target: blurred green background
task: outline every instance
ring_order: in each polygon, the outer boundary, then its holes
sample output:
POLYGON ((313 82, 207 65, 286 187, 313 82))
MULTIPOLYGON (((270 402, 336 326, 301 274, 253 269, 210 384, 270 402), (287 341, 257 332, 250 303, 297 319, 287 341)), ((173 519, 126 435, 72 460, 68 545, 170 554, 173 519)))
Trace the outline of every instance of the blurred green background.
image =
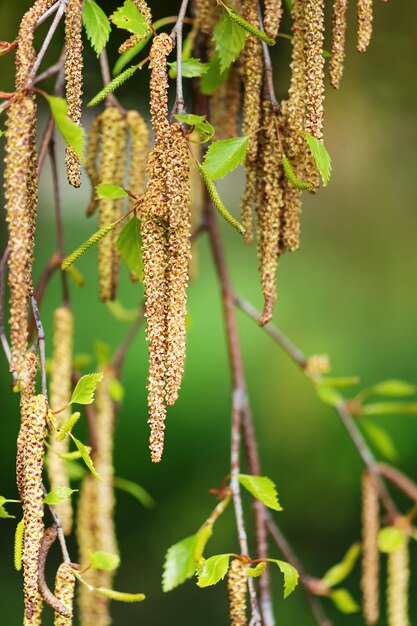
MULTIPOLYGON (((415 189, 417 124, 416 120, 417 88, 412 72, 417 58, 416 7, 413 3, 393 2, 375 5, 375 30, 369 51, 362 57, 356 52, 354 5, 350 6, 349 37, 345 75, 340 92, 326 91, 326 145, 332 157, 333 175, 328 188, 304 199, 302 248, 296 255, 285 255, 280 264, 275 322, 308 354, 329 353, 335 375, 357 374, 364 386, 391 376, 417 382, 416 290, 414 277, 417 271, 415 189)), ((127 494, 118 491, 116 518, 122 561, 115 585, 117 589, 146 593, 147 601, 138 605, 112 605, 116 626, 150 625, 228 624, 225 584, 202 591, 191 581, 171 593, 163 595, 160 582, 164 553, 171 544, 196 531, 216 502, 207 490, 218 485, 229 469, 230 385, 219 291, 206 239, 203 235, 198 242, 198 277, 189 290, 190 325, 185 379, 178 404, 168 413, 164 462, 154 467, 149 460, 146 397, 147 355, 143 329, 133 344, 124 371, 125 397, 117 425, 115 445, 115 474, 141 483, 157 501, 155 510, 145 510, 127 494)), ((264 473, 276 481, 284 511, 275 517, 311 574, 321 576, 360 535, 360 487, 361 463, 335 412, 319 402, 311 385, 255 323, 238 314, 246 371, 264 473)), ((76 322, 75 352, 93 354, 95 340, 103 340, 116 349, 129 327, 115 320, 97 297, 96 251, 92 251, 78 263, 87 284, 71 290, 76 322)), ((21 577, 12 567, 14 520, 0 520, 0 600, 2 624, 19 625, 22 612, 21 577)), ((0 494, 16 498, 13 469, 18 421, 18 397, 12 393, 7 367, 1 359, 2 441, 0 494)), ((255 249, 247 248, 230 228, 221 226, 235 289, 259 307, 261 302, 255 249)), ((83 216, 91 188, 86 180, 80 192, 68 188, 63 170, 63 144, 58 142, 67 250, 72 250, 96 228, 83 216)), ((42 173, 37 238, 36 275, 56 249, 49 162, 42 173)), ((399 451, 399 466, 416 478, 415 443, 417 439, 417 418, 396 415, 374 419, 391 434, 399 451)), ((278 622, 286 626, 313 625, 301 588, 283 602, 281 574, 273 571, 272 580, 278 622)), ((219 523, 206 553, 238 551, 231 508, 219 523)), ((0 0, 0 39, 12 40, 22 14, 31 3, 0 0)), ((120 90, 120 99, 126 107, 138 107, 148 115, 146 70, 120 90)), ((289 43, 282 39, 274 49, 277 94, 284 98, 288 82, 289 43)), ((41 310, 51 353, 51 314, 60 301, 60 283, 55 276, 41 310)), ((100 87, 98 64, 86 41, 86 98, 92 97, 100 87)), ((221 183, 220 190, 230 210, 238 212, 237 188, 244 184, 241 171, 221 183)), ((141 301, 142 287, 132 285, 124 271, 119 298, 129 308, 141 301)), ((1 58, 2 90, 12 90, 13 58, 1 58)), ((336 624, 351 626, 362 624, 361 616, 344 616, 325 606, 336 624)), ((175 13, 177 3, 158 2, 155 17, 175 13)), ((346 584, 359 600, 358 567, 346 584)), ((120 35, 113 33, 109 56, 114 63, 120 35)), ((61 44, 54 44, 44 66, 55 61, 61 44)), ((118 3, 101 1, 108 14, 118 3)), ((51 624, 51 611, 45 610, 45 624, 51 624)), ((270 556, 280 558, 277 549, 271 544, 270 556)), ((417 623, 415 601, 410 622, 417 623)), ((84 120, 88 127, 92 115, 86 112, 84 120)), ((2 219, 1 241, 6 240, 2 219)), ((412 545, 412 559, 415 565, 416 551, 412 545)), ((290 32, 286 19, 282 30, 290 32)))

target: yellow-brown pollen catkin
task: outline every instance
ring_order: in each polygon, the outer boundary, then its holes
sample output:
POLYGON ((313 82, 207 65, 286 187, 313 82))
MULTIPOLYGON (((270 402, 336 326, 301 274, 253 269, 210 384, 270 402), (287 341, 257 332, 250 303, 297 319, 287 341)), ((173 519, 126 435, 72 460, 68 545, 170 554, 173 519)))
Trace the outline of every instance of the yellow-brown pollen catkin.
POLYGON ((33 97, 20 93, 13 99, 7 110, 6 131, 6 151, 4 179, 4 189, 6 201, 6 219, 8 223, 9 240, 8 277, 10 292, 10 331, 12 360, 11 369, 19 375, 23 366, 29 336, 28 325, 28 309, 29 299, 32 293, 32 272, 37 191, 36 153, 35 153, 34 138, 36 118, 36 107, 33 97))
POLYGON ((216 140, 229 139, 238 135, 238 124, 242 93, 241 88, 241 80, 240 71, 238 66, 235 62, 230 69, 226 81, 218 87, 211 99, 210 103, 211 121, 216 131, 216 140))
POLYGON ((323 121, 324 109, 323 105, 324 97, 324 59, 323 55, 324 33, 324 0, 306 0, 305 5, 304 33, 305 39, 306 69, 306 126, 305 130, 317 140, 322 141, 323 137, 323 121))
POLYGON ((264 3, 265 8, 263 22, 265 31, 268 37, 275 38, 278 34, 283 12, 282 0, 265 0, 264 3))
POLYGON ((330 78, 330 83, 333 88, 337 89, 339 88, 344 69, 345 49, 346 32, 347 22, 346 16, 348 4, 348 0, 334 0, 333 4, 332 21, 332 41, 331 56, 329 64, 330 78))
POLYGON ((195 18, 198 24, 199 30, 206 35, 211 35, 218 20, 221 14, 221 7, 217 6, 216 3, 211 0, 195 0, 194 4, 195 6, 195 18))
POLYGON ((357 48, 359 52, 365 52, 369 44, 372 35, 373 21, 373 0, 358 0, 357 4, 358 24, 358 39, 357 48))
POLYGON ((379 513, 379 501, 378 494, 371 475, 365 472, 362 479, 362 562, 361 585, 363 600, 363 612, 365 623, 370 626, 377 623, 379 618, 379 584, 380 558, 378 546, 378 535, 380 526, 379 513))
MULTIPOLYGON (((129 110, 126 115, 126 123, 130 133, 130 155, 128 181, 129 190, 136 195, 140 196, 144 193, 146 185, 146 163, 149 151, 150 144, 149 129, 142 115, 137 110, 129 110)), ((131 198, 131 205, 136 202, 131 198)))
POLYGON ((72 626, 73 622, 72 618, 74 593, 75 589, 75 576, 74 571, 70 563, 62 563, 57 570, 55 581, 55 596, 68 610, 71 614, 71 617, 64 617, 56 611, 54 615, 54 626, 72 626))
POLYGON ((35 609, 31 617, 29 618, 24 614, 23 622, 23 626, 42 626, 43 600, 39 592, 38 597, 35 609))
POLYGON ((86 171, 90 181, 92 189, 91 192, 91 199, 86 211, 87 216, 92 216, 95 212, 98 204, 96 194, 96 188, 100 182, 100 176, 98 166, 98 158, 100 150, 101 136, 101 114, 95 117, 89 130, 86 153, 86 171))
MULTIPOLYGON (((65 66, 66 94, 68 106, 68 116, 70 120, 79 126, 81 125, 81 113, 83 82, 83 63, 82 24, 83 0, 69 0, 66 8, 65 17, 65 66)), ((66 163, 68 182, 75 187, 79 187, 81 183, 80 174, 80 160, 73 150, 67 146, 66 151, 66 163)))
POLYGON ((30 420, 29 406, 32 399, 36 392, 35 389, 38 361, 36 353, 32 351, 26 351, 24 366, 20 382, 20 401, 21 421, 19 433, 17 441, 16 474, 16 481, 20 499, 24 502, 25 482, 25 462, 26 436, 27 430, 30 420))
POLYGON ((246 572, 246 567, 240 559, 235 559, 231 562, 228 574, 229 609, 230 613, 230 626, 247 626, 246 609, 247 577, 246 572))
POLYGON ((147 3, 143 0, 133 0, 133 2, 136 7, 146 21, 149 26, 145 33, 141 36, 134 34, 129 37, 119 48, 118 52, 121 54, 126 51, 130 49, 136 45, 141 41, 147 37, 151 29, 152 19, 152 14, 150 9, 147 3))
POLYGON ((410 581, 409 554, 409 537, 405 534, 403 541, 400 546, 388 554, 387 604, 387 614, 388 618, 387 622, 388 626, 410 626, 409 611, 409 585, 410 581))
MULTIPOLYGON (((61 306, 55 310, 54 319, 53 350, 50 380, 50 405, 52 411, 57 411, 69 405, 71 397, 72 383, 73 322, 72 314, 68 306, 61 306)), ((46 461, 49 481, 51 489, 70 487, 64 459, 60 456, 68 452, 69 444, 68 436, 62 441, 58 441, 53 433, 50 438, 46 461)), ((69 498, 61 503, 54 506, 59 516, 63 530, 66 535, 71 533, 73 516, 71 499, 69 498)), ((71 411, 69 407, 55 416, 58 425, 63 423, 70 417, 71 411)))
POLYGON ((24 496, 23 503, 24 525, 24 540, 22 557, 24 577, 24 586, 25 608, 28 619, 34 614, 38 600, 38 573, 39 551, 44 529, 43 521, 44 509, 43 503, 42 476, 46 419, 48 409, 46 397, 38 394, 32 398, 27 407, 27 422, 24 462, 24 496))

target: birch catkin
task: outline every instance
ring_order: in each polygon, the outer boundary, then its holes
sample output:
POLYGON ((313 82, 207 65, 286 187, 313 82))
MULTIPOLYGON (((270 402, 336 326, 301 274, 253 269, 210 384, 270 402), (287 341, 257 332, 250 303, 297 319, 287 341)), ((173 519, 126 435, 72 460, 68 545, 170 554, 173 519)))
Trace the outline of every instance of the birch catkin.
POLYGON ((263 22, 265 31, 268 37, 275 39, 279 31, 279 27, 280 25, 283 12, 282 0, 265 0, 264 4, 265 8, 263 22))
MULTIPOLYGON (((128 181, 129 188, 135 195, 139 196, 144 193, 146 185, 146 163, 149 150, 149 146, 150 140, 148 126, 140 113, 135 110, 129 110, 126 115, 126 123, 130 133, 130 155, 128 181)), ((131 199, 131 205, 135 201, 131 199)))
POLYGON ((324 97, 324 59, 323 54, 324 32, 324 0, 306 0, 305 5, 305 14, 304 25, 306 65, 306 89, 305 93, 306 99, 306 131, 319 141, 323 140, 323 119, 324 109, 323 105, 324 97))
POLYGON ((43 601, 39 592, 38 594, 37 603, 34 611, 31 617, 29 619, 24 613, 23 626, 42 626, 42 621, 43 601))
MULTIPOLYGON (((63 306, 56 309, 54 317, 53 351, 50 384, 50 404, 53 411, 59 410, 67 406, 71 400, 72 378, 73 326, 73 319, 72 314, 68 307, 63 306)), ((65 461, 59 456, 68 452, 69 438, 65 438, 61 441, 57 440, 56 435, 53 434, 50 439, 46 462, 51 489, 70 487, 69 479, 65 467, 65 461)), ((61 521, 62 527, 65 534, 70 534, 72 526, 72 508, 71 499, 70 498, 55 506, 61 521)), ((56 415, 58 425, 63 424, 70 416, 70 407, 56 415)))
MULTIPOLYGON (((81 112, 83 81, 83 60, 82 53, 83 49, 82 38, 82 24, 83 0, 69 0, 66 8, 65 19, 65 67, 66 93, 68 105, 68 118, 79 126, 81 123, 81 112)), ((67 146, 66 151, 66 163, 68 182, 75 187, 79 187, 81 183, 80 176, 80 163, 79 159, 72 149, 67 146)))
POLYGON ((409 581, 410 577, 409 560, 409 540, 408 536, 404 536, 404 540, 398 548, 388 554, 387 604, 388 626, 410 626, 408 599, 409 595, 409 581))
POLYGON ((247 583, 246 566, 238 559, 234 559, 231 563, 228 574, 229 609, 230 613, 230 622, 231 626, 247 626, 246 611, 246 601, 247 583))
POLYGON ((30 423, 30 416, 29 407, 32 399, 35 394, 35 385, 38 363, 36 352, 28 351, 25 355, 25 364, 23 369, 20 384, 20 401, 21 421, 19 433, 17 441, 16 476, 16 481, 20 499, 24 502, 25 486, 25 457, 27 430, 30 423))
POLYGON ((358 39, 357 48, 359 52, 365 52, 370 42, 373 24, 373 0, 358 0, 357 6, 358 18, 358 39))
POLYGON ((26 614, 29 620, 35 612, 38 600, 38 573, 39 551, 43 533, 43 518, 44 512, 43 503, 42 476, 44 449, 45 427, 48 407, 46 398, 42 395, 37 395, 28 403, 27 412, 28 423, 26 431, 25 453, 24 490, 23 508, 25 529, 22 559, 24 574, 24 590, 26 614))
POLYGON ((363 599, 363 612, 365 623, 369 625, 377 624, 379 617, 379 582, 380 560, 378 545, 378 536, 380 524, 379 517, 379 498, 372 477, 369 473, 364 473, 362 481, 362 565, 361 584, 363 599))
POLYGON ((72 618, 74 593, 75 589, 75 578, 74 571, 70 563, 62 563, 58 568, 55 580, 55 597, 67 608, 71 615, 71 617, 66 617, 55 611, 54 618, 54 626, 72 626, 73 622, 72 618))
POLYGON ((92 124, 89 130, 86 153, 86 171, 91 183, 92 190, 91 195, 91 199, 86 211, 87 216, 91 216, 95 211, 97 207, 96 187, 100 182, 100 176, 97 162, 100 150, 101 136, 101 115, 97 115, 94 119, 92 124))
POLYGON ((346 11, 347 13, 348 0, 334 0, 332 18, 332 43, 330 63, 329 67, 330 73, 330 83, 333 88, 338 89, 343 74, 345 53, 346 25, 347 27, 346 11))

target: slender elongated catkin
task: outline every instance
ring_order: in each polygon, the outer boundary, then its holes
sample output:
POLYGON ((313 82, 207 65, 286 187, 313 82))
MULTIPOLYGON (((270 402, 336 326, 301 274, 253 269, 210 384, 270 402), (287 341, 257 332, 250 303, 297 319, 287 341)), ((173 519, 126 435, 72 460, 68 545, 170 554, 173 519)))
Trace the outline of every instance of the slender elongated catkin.
MULTIPOLYGON (((150 142, 148 126, 140 113, 135 110, 129 110, 126 115, 126 120, 127 126, 130 132, 130 156, 128 182, 129 188, 135 195, 140 196, 144 193, 146 185, 146 163, 149 151, 149 146, 150 142)), ((131 205, 136 201, 131 198, 131 205)))
POLYGON ((38 363, 37 354, 32 351, 28 351, 25 355, 24 367, 22 373, 20 384, 20 401, 21 421, 19 433, 17 441, 16 476, 16 481, 20 499, 24 502, 25 484, 25 461, 26 439, 27 430, 30 419, 29 406, 32 399, 35 394, 35 386, 38 363))
POLYGON ((285 177, 282 181, 283 203, 281 215, 282 219, 281 224, 281 237, 280 246, 282 250, 287 250, 291 252, 298 250, 300 243, 301 226, 300 225, 301 201, 301 190, 296 187, 285 177))
POLYGON ((195 8, 195 18, 198 24, 199 30, 206 35, 211 35, 218 20, 222 9, 210 0, 194 0, 195 8))
MULTIPOLYGON (((65 15, 65 66, 66 94, 68 106, 68 118, 77 125, 81 125, 81 113, 83 82, 83 63, 82 24, 83 0, 70 0, 67 4, 65 15)), ((75 187, 79 187, 81 183, 80 175, 80 160, 71 148, 67 146, 66 151, 66 163, 68 182, 75 187)))
POLYGON ((220 140, 235 137, 239 134, 238 127, 240 108, 242 96, 240 71, 237 64, 233 64, 226 80, 222 85, 220 85, 213 95, 210 103, 211 121, 216 131, 216 139, 220 140))
POLYGON ((333 88, 338 89, 343 74, 345 53, 346 28, 347 24, 346 13, 347 12, 348 0, 334 0, 333 4, 332 23, 332 43, 330 63, 329 67, 330 73, 330 83, 333 88))
POLYGON ((39 592, 38 594, 37 603, 34 611, 31 617, 29 619, 24 613, 23 626, 42 626, 42 618, 43 604, 43 600, 39 592))
MULTIPOLYGON (((55 310, 54 319, 53 350, 50 383, 50 406, 53 411, 59 410, 69 405, 71 397, 72 383, 73 321, 72 313, 68 307, 62 306, 55 310)), ((59 456, 68 452, 69 442, 68 437, 59 442, 53 433, 50 438, 48 451, 46 457, 47 470, 51 489, 70 487, 69 479, 67 474, 64 460, 59 456)), ((60 518, 62 527, 65 534, 70 534, 72 527, 72 508, 71 499, 69 498, 55 507, 60 518)), ((63 424, 70 416, 70 407, 56 415, 57 424, 63 424)))
POLYGON ((306 131, 319 141, 323 140, 324 90, 324 59, 323 55, 324 33, 324 0, 305 0, 305 13, 304 26, 306 65, 306 88, 305 92, 306 100, 306 131))
POLYGON ((409 537, 405 535, 402 544, 396 549, 388 554, 387 602, 388 626, 410 626, 409 611, 409 584, 410 580, 409 557, 409 537))
POLYGON ((291 42, 292 46, 291 59, 291 78, 289 90, 289 98, 287 102, 282 103, 282 112, 286 117, 286 151, 289 158, 300 158, 300 150, 305 143, 300 133, 301 131, 305 130, 305 114, 306 62, 304 32, 304 4, 298 0, 294 0, 291 13, 292 19, 292 38, 291 42))
POLYGON ((19 93, 12 102, 7 110, 6 131, 6 151, 4 181, 4 188, 6 200, 6 219, 8 223, 9 240, 8 277, 10 292, 10 330, 12 361, 11 368, 19 376, 23 366, 28 342, 28 309, 29 299, 32 293, 32 272, 35 222, 37 195, 37 174, 35 165, 36 159, 34 155, 34 140, 36 117, 36 107, 33 97, 19 93))
POLYGON ((100 150, 101 136, 101 115, 97 115, 94 119, 92 124, 89 130, 86 154, 86 171, 91 183, 91 199, 86 211, 87 216, 93 215, 97 207, 96 187, 100 182, 100 177, 97 162, 100 150))
POLYGON ((265 0, 264 3, 265 8, 263 22, 265 31, 268 37, 275 39, 279 31, 279 27, 280 25, 283 12, 282 0, 265 0))
POLYGON ((70 563, 62 563, 57 570, 55 581, 55 596, 68 610, 72 616, 68 618, 56 612, 54 613, 54 626, 72 626, 73 622, 72 618, 74 593, 75 589, 75 576, 74 571, 70 563))
POLYGON ((372 35, 373 19, 373 0, 358 0, 357 6, 358 18, 358 39, 357 48, 359 52, 365 52, 369 44, 372 35))
POLYGON ((27 407, 27 421, 24 463, 24 492, 23 507, 25 532, 22 558, 24 574, 24 590, 26 615, 29 620, 35 612, 38 600, 38 571, 39 551, 43 533, 43 517, 44 513, 42 483, 42 475, 44 452, 45 427, 48 408, 45 396, 37 395, 32 398, 27 407))
POLYGON ((228 574, 229 609, 230 613, 230 622, 231 626, 247 626, 246 609, 247 577, 245 565, 239 559, 235 559, 231 562, 228 574))
POLYGON ((370 626, 376 624, 379 618, 379 582, 380 560, 378 545, 378 536, 380 524, 379 517, 379 501, 378 494, 371 476, 366 472, 362 479, 362 562, 361 585, 363 600, 363 612, 365 623, 370 626))
POLYGON ((147 37, 151 29, 152 19, 152 14, 150 9, 147 3, 143 0, 133 0, 134 4, 138 10, 144 18, 149 26, 148 28, 142 36, 135 34, 131 35, 119 48, 119 54, 120 54, 131 48, 147 37))

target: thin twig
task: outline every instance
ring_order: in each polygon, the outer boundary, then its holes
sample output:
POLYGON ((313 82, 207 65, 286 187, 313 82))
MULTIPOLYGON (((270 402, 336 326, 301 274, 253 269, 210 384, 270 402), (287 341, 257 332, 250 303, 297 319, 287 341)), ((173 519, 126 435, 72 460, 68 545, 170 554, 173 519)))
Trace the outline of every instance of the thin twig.
POLYGON ((46 529, 42 538, 39 554, 38 569, 38 580, 39 590, 44 600, 48 604, 59 614, 66 618, 70 618, 71 614, 65 605, 50 591, 45 578, 45 570, 47 557, 50 549, 57 538, 58 532, 56 525, 53 525, 46 529))
POLYGON ((28 82, 27 86, 33 84, 37 72, 48 49, 52 39, 65 12, 67 0, 61 0, 60 5, 57 10, 53 21, 46 35, 31 71, 28 78, 28 82))
POLYGON ((62 65, 60 61, 58 61, 45 70, 45 71, 37 76, 34 81, 34 85, 42 82, 52 77, 57 75, 61 70, 62 65))
POLYGON ((188 6, 190 0, 182 0, 182 1, 177 21, 171 33, 171 37, 174 43, 176 43, 176 59, 177 63, 176 70, 176 98, 172 114, 182 114, 184 110, 183 80, 182 75, 182 51, 183 29, 184 21, 188 6))
POLYGON ((46 364, 45 341, 45 335, 41 319, 39 310, 38 305, 34 296, 32 296, 31 300, 32 306, 32 310, 36 325, 37 331, 37 342, 39 347, 39 351, 41 371, 41 380, 42 394, 47 398, 47 387, 46 364))
POLYGON ((381 474, 398 489, 403 492, 406 496, 412 500, 417 502, 417 484, 397 469, 388 464, 384 463, 378 463, 378 469, 381 474))
MULTIPOLYGON (((268 45, 263 41, 261 42, 262 46, 265 69, 265 81, 269 99, 272 107, 275 112, 278 112, 279 108, 279 104, 276 97, 273 78, 273 67, 269 49, 268 45)), ((259 2, 258 4, 258 15, 259 27, 262 32, 265 32, 264 28, 261 7, 259 2)))

